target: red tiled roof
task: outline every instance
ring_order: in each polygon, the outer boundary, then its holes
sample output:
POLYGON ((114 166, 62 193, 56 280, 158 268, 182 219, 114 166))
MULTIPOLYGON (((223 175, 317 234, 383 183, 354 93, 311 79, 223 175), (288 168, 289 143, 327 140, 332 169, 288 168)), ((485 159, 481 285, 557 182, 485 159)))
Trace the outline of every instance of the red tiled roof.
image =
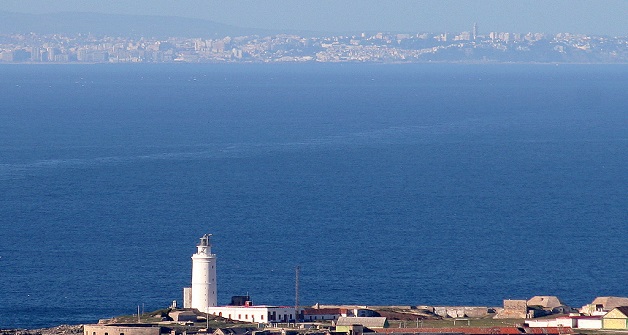
POLYGON ((572 328, 566 327, 540 327, 538 328, 525 328, 526 334, 573 334, 573 332, 572 328))
POLYGON ((508 327, 447 327, 445 328, 392 328, 378 329, 376 333, 386 333, 384 334, 397 333, 409 334, 416 333, 462 333, 472 335, 506 335, 529 334, 546 334, 550 335, 569 334, 573 334, 572 328, 554 327, 524 328, 508 327))
POLYGON ((628 306, 619 306, 621 307, 616 307, 616 309, 620 311, 623 314, 627 316, 628 316, 628 306))
POLYGON ((570 316, 558 317, 561 319, 579 319, 577 320, 586 319, 600 319, 603 317, 601 316, 589 316, 581 315, 579 316, 570 316))
POLYGON ((338 308, 324 308, 320 309, 312 308, 307 308, 303 310, 303 314, 306 315, 339 315, 343 313, 343 312, 346 313, 346 308, 345 310, 338 308))

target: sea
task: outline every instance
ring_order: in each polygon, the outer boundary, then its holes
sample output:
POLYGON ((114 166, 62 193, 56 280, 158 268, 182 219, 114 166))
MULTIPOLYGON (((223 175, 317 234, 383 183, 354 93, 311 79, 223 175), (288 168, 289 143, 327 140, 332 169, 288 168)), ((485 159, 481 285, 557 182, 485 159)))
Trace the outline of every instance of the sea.
POLYGON ((503 299, 527 299, 537 295, 556 295, 567 305, 579 307, 599 296, 628 296, 628 65, 457 64, 182 64, 0 65, 0 329, 93 323, 100 319, 169 307, 175 299, 181 307, 183 288, 191 285, 191 257, 202 234, 212 233, 212 250, 217 256, 218 303, 227 304, 234 295, 251 295, 254 304, 295 305, 296 270, 299 266, 299 304, 502 306, 503 299))

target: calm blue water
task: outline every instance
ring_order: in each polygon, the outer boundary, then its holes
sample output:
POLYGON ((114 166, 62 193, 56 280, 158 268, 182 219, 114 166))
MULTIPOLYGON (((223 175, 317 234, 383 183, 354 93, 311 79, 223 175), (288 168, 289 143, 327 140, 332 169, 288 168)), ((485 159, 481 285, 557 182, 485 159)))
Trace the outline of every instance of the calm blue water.
POLYGON ((0 66, 0 306, 0 328, 28 327, 87 322, 136 311, 138 304, 150 310, 167 306, 174 298, 181 303, 182 287, 190 285, 192 253, 201 234, 214 233, 214 251, 218 256, 219 303, 227 303, 231 295, 251 294, 255 303, 290 305, 294 303, 294 266, 301 265, 301 303, 501 305, 503 298, 528 298, 534 295, 556 295, 575 307, 604 295, 628 296, 628 238, 628 66, 462 65, 315 65, 0 66))

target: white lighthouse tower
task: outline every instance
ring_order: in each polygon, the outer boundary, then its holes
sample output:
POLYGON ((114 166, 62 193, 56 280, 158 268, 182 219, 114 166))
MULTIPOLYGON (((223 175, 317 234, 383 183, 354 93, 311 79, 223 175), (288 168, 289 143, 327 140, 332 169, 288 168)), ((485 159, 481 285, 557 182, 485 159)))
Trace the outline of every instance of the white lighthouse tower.
POLYGON ((192 276, 191 299, 191 308, 195 308, 205 313, 208 307, 217 307, 216 259, 216 255, 211 253, 211 244, 210 240, 211 234, 206 234, 200 238, 200 242, 197 246, 197 252, 192 255, 192 276))

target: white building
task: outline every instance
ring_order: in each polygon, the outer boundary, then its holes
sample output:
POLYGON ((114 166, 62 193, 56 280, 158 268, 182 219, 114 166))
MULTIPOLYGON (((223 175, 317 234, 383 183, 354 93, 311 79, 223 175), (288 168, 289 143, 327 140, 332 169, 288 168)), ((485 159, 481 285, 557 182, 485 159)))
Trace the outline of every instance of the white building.
POLYGON ((577 317, 577 328, 584 329, 602 329, 602 317, 600 316, 579 316, 581 317, 577 317))
POLYGON ((295 307, 284 307, 260 305, 258 306, 235 306, 213 307, 207 308, 204 312, 213 315, 233 320, 256 323, 279 323, 294 322, 296 318, 295 307))
POLYGON ((558 327, 558 323, 557 319, 526 319, 524 323, 527 327, 534 328, 538 328, 543 327, 541 328, 554 327, 558 327))
POLYGON ((586 329, 602 329, 602 318, 598 316, 585 316, 575 315, 573 316, 566 316, 558 317, 554 319, 531 319, 525 320, 525 324, 530 328, 541 327, 558 327, 586 329))
POLYGON ((192 255, 192 288, 184 288, 184 308, 194 308, 203 311, 207 308, 217 306, 216 260, 216 255, 211 253, 211 244, 210 240, 211 234, 206 234, 200 238, 200 242, 197 246, 197 252, 192 255))

